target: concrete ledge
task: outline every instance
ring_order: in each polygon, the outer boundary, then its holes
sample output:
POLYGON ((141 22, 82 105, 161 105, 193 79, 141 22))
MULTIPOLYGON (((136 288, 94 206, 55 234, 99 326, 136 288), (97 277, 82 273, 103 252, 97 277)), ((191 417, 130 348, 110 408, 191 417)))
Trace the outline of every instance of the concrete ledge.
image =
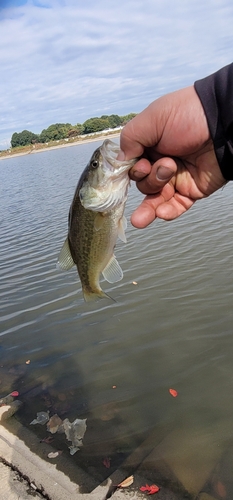
MULTIPOLYGON (((28 478, 29 484, 33 483, 38 490, 43 492, 44 496, 52 500, 82 500, 89 500, 93 497, 97 498, 94 493, 81 493, 82 487, 86 481, 89 486, 91 478, 83 471, 77 470, 77 477, 81 475, 82 481, 81 487, 70 480, 62 471, 58 470, 55 463, 51 463, 44 460, 26 446, 24 442, 17 436, 8 431, 2 424, 0 427, 0 457, 14 468, 21 472, 22 475, 28 478)), ((105 485, 97 488, 98 492, 98 500, 106 497, 110 485, 107 480, 105 485)), ((1 490, 2 488, 2 477, 1 479, 1 490)), ((33 434, 31 439, 35 439, 33 434)))

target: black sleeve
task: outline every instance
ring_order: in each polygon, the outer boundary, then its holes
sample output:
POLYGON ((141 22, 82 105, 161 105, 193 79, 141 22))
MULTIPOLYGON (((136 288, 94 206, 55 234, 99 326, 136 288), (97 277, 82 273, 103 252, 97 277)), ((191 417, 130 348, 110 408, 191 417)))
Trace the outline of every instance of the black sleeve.
POLYGON ((194 85, 197 93, 202 103, 205 112, 217 159, 223 175, 226 180, 233 180, 233 63, 232 63, 213 74, 201 80, 196 81, 194 85))

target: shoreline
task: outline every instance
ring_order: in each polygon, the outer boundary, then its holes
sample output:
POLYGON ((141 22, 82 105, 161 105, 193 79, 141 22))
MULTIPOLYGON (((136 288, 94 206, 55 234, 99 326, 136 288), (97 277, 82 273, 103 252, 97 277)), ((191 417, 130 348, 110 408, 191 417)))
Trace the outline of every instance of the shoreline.
POLYGON ((102 134, 97 137, 94 137, 82 139, 71 143, 60 144, 49 146, 42 147, 39 149, 32 149, 25 151, 13 153, 15 152, 13 152, 0 156, 0 160, 3 160, 18 157, 27 155, 31 154, 35 154, 39 153, 56 149, 64 148, 74 146, 76 146, 88 143, 95 142, 103 140, 107 138, 113 138, 121 136, 119 131, 115 133, 102 134))

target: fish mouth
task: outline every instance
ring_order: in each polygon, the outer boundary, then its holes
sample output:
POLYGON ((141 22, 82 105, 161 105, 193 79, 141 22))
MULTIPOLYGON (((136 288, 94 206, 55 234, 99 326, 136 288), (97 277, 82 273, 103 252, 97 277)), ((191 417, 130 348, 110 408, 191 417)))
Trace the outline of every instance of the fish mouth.
POLYGON ((112 171, 116 170, 119 171, 123 171, 128 170, 135 164, 136 160, 134 159, 125 161, 117 160, 117 157, 120 151, 120 146, 114 142, 109 139, 106 139, 103 143, 100 148, 100 152, 107 168, 112 171))

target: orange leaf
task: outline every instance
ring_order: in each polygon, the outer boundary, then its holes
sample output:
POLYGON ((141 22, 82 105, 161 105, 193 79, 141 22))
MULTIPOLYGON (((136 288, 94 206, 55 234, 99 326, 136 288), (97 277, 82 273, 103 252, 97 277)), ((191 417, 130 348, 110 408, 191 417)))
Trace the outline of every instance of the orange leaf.
POLYGON ((177 397, 178 396, 178 392, 174 389, 171 389, 170 387, 169 392, 173 397, 177 397))
POLYGON ((129 486, 133 483, 134 479, 134 476, 132 475, 130 476, 120 483, 119 482, 118 487, 120 487, 125 488, 129 486))

